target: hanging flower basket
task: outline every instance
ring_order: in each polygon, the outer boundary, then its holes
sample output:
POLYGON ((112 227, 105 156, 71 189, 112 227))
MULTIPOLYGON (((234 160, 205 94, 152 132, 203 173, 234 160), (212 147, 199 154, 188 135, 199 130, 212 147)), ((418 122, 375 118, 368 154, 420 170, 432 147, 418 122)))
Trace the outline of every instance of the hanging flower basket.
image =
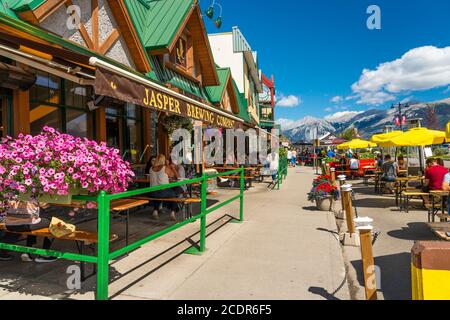
POLYGON ((40 135, 34 136, 21 134, 17 139, 3 138, 0 144, 0 193, 3 199, 12 199, 17 197, 25 201, 36 199, 41 202, 63 204, 71 203, 72 196, 86 194, 98 194, 101 190, 112 194, 126 191, 134 176, 130 164, 122 159, 118 150, 107 147, 105 143, 98 144, 97 142, 86 139, 76 138, 70 135, 60 133, 53 128, 45 127, 40 135))
POLYGON ((162 124, 166 132, 171 135, 173 132, 179 129, 186 129, 187 131, 191 131, 193 130, 193 126, 192 121, 188 118, 183 117, 176 115, 171 115, 169 116, 165 116, 161 121, 162 124))

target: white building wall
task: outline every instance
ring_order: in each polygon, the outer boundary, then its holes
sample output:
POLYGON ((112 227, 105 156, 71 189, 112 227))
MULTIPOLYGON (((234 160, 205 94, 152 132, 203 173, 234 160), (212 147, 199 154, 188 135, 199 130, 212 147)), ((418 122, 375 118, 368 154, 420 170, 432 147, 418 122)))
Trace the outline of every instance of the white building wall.
POLYGON ((244 58, 243 53, 234 53, 233 46, 233 40, 232 33, 226 33, 222 34, 217 34, 209 35, 209 39, 211 46, 212 51, 216 64, 223 68, 227 67, 231 69, 232 75, 241 93, 245 93, 244 65, 244 58))

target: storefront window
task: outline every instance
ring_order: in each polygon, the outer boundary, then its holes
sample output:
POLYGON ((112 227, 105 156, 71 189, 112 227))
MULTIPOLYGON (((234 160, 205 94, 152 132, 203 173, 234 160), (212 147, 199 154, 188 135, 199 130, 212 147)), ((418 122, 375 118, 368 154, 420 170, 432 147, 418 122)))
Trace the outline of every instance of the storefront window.
POLYGON ((118 148, 121 152, 124 158, 134 164, 140 163, 140 159, 144 150, 143 147, 143 140, 142 109, 131 104, 126 104, 124 105, 111 105, 106 109, 107 133, 107 144, 112 147, 118 148))
POLYGON ((66 121, 67 123, 66 128, 66 132, 71 135, 79 137, 84 137, 89 138, 89 129, 91 126, 91 119, 86 112, 78 109, 66 108, 66 121))
POLYGON ((32 135, 36 135, 39 134, 44 126, 48 126, 56 129, 62 132, 62 125, 60 108, 46 105, 38 103, 30 103, 30 130, 32 135))
POLYGON ((30 90, 30 130, 32 134, 39 134, 44 126, 49 126, 69 134, 80 137, 94 138, 93 129, 93 113, 87 108, 87 104, 92 98, 92 87, 86 86, 82 86, 78 84, 38 70, 33 70, 37 78, 36 84, 30 90))

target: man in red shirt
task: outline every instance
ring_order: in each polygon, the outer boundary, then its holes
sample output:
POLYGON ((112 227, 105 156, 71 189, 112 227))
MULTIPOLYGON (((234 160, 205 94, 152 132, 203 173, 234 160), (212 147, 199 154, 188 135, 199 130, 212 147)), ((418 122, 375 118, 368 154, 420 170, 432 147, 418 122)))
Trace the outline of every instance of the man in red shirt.
MULTIPOLYGON (((423 187, 422 191, 427 193, 433 190, 443 190, 444 177, 448 174, 448 169, 440 165, 439 164, 437 159, 427 159, 427 167, 425 175, 424 187, 423 187)), ((424 196, 423 199, 426 204, 430 204, 430 196, 424 196)))
POLYGON ((440 165, 439 164, 437 159, 428 159, 427 162, 427 168, 425 176, 425 187, 428 187, 428 190, 442 190, 443 182, 444 182, 444 178, 449 171, 444 167, 440 165))

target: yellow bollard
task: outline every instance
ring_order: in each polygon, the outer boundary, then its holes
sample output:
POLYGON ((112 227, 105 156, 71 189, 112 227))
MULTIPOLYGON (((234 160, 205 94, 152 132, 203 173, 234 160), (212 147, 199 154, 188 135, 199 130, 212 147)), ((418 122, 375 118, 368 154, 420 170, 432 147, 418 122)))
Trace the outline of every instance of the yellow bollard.
POLYGON ((366 300, 377 300, 377 285, 376 268, 373 255, 372 236, 373 227, 372 226, 373 219, 366 217, 353 220, 357 226, 359 233, 361 248, 361 256, 362 260, 363 270, 365 289, 366 300))
POLYGON ((415 244, 411 251, 412 260, 411 264, 412 272, 412 300, 450 300, 450 243, 441 241, 420 241, 415 244))
POLYGON ((344 236, 344 245, 349 246, 354 246, 358 247, 360 244, 359 233, 357 235, 354 220, 354 216, 352 200, 351 193, 352 195, 352 187, 351 183, 346 185, 343 185, 341 189, 344 202, 345 213, 347 226, 347 231, 344 236))

